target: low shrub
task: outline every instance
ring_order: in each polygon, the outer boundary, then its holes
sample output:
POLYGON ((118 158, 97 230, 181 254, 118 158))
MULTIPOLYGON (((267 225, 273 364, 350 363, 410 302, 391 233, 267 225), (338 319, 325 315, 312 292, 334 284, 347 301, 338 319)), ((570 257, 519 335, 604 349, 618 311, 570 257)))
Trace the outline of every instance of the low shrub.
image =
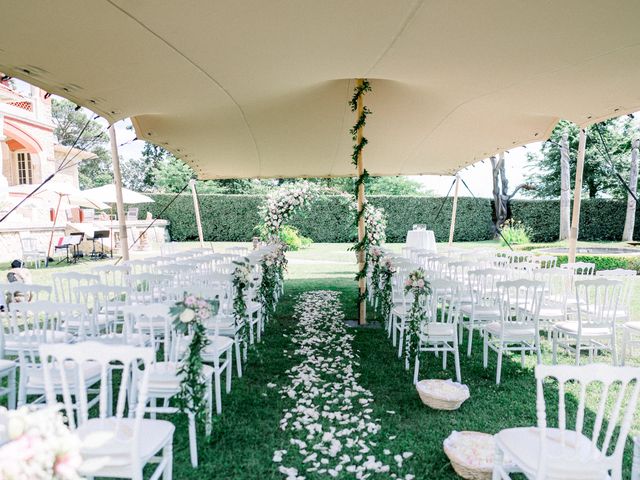
POLYGON ((507 220, 503 225, 501 231, 502 235, 500 239, 501 246, 512 245, 521 245, 530 243, 530 241, 527 228, 522 223, 511 220, 507 220))
POLYGON ((286 244, 291 251, 296 251, 302 248, 308 247, 312 242, 310 238, 300 235, 300 234, 297 228, 287 225, 283 225, 279 232, 279 236, 282 241, 286 244))

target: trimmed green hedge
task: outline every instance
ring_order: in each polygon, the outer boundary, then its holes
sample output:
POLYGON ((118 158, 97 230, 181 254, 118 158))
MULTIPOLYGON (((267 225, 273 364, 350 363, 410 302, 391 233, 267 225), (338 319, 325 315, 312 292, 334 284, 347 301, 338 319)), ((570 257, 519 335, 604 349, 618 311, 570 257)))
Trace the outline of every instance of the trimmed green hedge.
MULTIPOLYGON (((255 235, 254 228, 261 220, 258 213, 265 197, 255 195, 200 195, 201 209, 205 239, 209 241, 249 241, 255 235)), ((433 229, 438 241, 447 241, 452 205, 451 199, 446 200, 438 217, 438 212, 443 202, 442 198, 401 196, 372 196, 367 199, 375 205, 385 208, 388 220, 387 237, 388 242, 404 242, 407 232, 413 224, 422 223, 433 229)), ((298 212, 289 223, 300 230, 301 234, 317 242, 352 242, 355 238, 352 214, 345 198, 333 196, 322 196, 308 208, 298 212)), ((582 203, 582 211, 580 229, 580 240, 589 241, 619 240, 622 234, 626 205, 622 202, 600 199, 585 199, 582 203)), ((551 242, 557 240, 559 225, 559 201, 516 200, 511 203, 512 218, 523 223, 528 228, 532 242, 551 242)), ((492 239, 491 204, 490 199, 476 199, 464 197, 459 199, 455 235, 455 241, 482 241, 492 239)), ((198 238, 191 195, 182 194, 162 216, 170 222, 169 231, 172 240, 179 241, 194 240, 198 238)), ((143 206, 141 216, 148 210, 156 217, 174 195, 154 194, 155 203, 143 206)), ((640 236, 640 208, 635 233, 640 236)))

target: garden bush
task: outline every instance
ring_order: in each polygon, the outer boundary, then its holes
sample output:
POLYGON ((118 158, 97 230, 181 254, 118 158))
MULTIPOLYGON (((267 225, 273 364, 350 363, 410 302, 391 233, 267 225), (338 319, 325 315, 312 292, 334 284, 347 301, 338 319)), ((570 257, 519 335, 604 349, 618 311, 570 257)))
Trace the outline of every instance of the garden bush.
MULTIPOLYGON (((249 241, 256 234, 254 227, 261 222, 259 211, 265 197, 258 195, 200 195, 200 207, 203 220, 204 237, 208 241, 249 241)), ((384 208, 388 219, 386 235, 388 242, 404 242, 408 231, 414 223, 424 224, 434 231, 437 241, 444 241, 448 239, 452 200, 432 197, 396 196, 371 196, 367 199, 376 206, 384 208)), ((353 242, 356 232, 353 222, 353 214, 346 199, 336 196, 322 196, 308 207, 294 214, 288 223, 299 230, 300 234, 317 242, 353 242)), ((580 227, 580 241, 604 241, 619 240, 622 234, 626 205, 622 202, 604 199, 585 199, 582 203, 582 211, 580 227)), ((559 200, 516 200, 511 203, 511 211, 514 221, 523 223, 532 242, 552 242, 557 240, 559 227, 559 200)), ((491 200, 460 197, 459 201, 454 241, 482 241, 492 239, 491 200)), ((197 240, 192 197, 183 193, 161 216, 170 222, 169 231, 172 240, 178 241, 197 240)), ((152 194, 155 203, 142 206, 142 217, 147 209, 156 217, 174 196, 167 194, 152 194)), ((636 235, 640 237, 640 208, 636 226, 636 235)))

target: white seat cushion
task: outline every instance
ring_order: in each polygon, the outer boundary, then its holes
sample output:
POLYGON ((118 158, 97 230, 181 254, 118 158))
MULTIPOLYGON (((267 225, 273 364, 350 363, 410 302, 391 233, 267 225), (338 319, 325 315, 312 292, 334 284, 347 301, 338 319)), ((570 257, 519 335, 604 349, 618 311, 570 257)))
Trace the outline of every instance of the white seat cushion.
POLYGON ((234 342, 232 338, 224 336, 219 335, 217 336, 208 336, 210 344, 206 346, 202 353, 203 357, 213 355, 216 350, 221 354, 233 346, 234 342))
MULTIPOLYGON (((87 362, 82 364, 82 368, 84 375, 85 385, 90 386, 99 380, 101 371, 99 363, 94 362, 87 362)), ((28 374, 27 385, 28 388, 44 388, 44 374, 42 368, 27 367, 28 374)), ((65 373, 69 386, 73 387, 77 378, 76 367, 76 362, 68 362, 65 366, 65 373)), ((50 370, 50 377, 54 387, 61 386, 60 368, 55 364, 50 370)))
MULTIPOLYGON (((598 337, 609 336, 612 332, 611 328, 604 326, 600 326, 596 327, 592 326, 583 326, 581 333, 582 336, 587 337, 598 337)), ((578 334, 578 321, 568 321, 557 323, 555 328, 564 333, 574 335, 578 334)))
MULTIPOLYGON (((177 373, 178 365, 174 362, 156 362, 151 366, 149 376, 149 397, 172 394, 180 390, 181 379, 177 373)), ((206 364, 202 366, 202 374, 204 378, 212 378, 214 371, 213 367, 206 364)))
MULTIPOLYGON (((601 480, 607 478, 606 468, 599 460, 603 459, 600 453, 596 451, 595 458, 588 455, 591 444, 590 440, 583 435, 572 431, 565 431, 565 444, 560 443, 560 430, 548 428, 546 432, 546 438, 547 480, 601 480)), ((537 470, 541 438, 540 429, 532 427, 522 427, 503 430, 495 435, 496 442, 509 458, 513 462, 529 477, 533 478, 537 470)))
MULTIPOLYGON (((81 441, 81 448, 80 452, 84 460, 95 458, 106 457, 107 463, 104 468, 129 465, 131 461, 132 446, 135 419, 127 418, 117 419, 112 417, 104 419, 94 418, 90 419, 79 427, 76 432, 81 441)), ((171 443, 175 426, 170 422, 161 420, 141 419, 138 441, 139 455, 144 463, 167 444, 171 443)), ((99 477, 103 469, 101 469, 94 474, 99 477)))
POLYGON ((432 323, 428 323, 424 325, 420 334, 420 339, 423 341, 435 341, 442 338, 451 339, 454 333, 455 328, 454 324, 438 322, 434 322, 432 323))
POLYGON ((15 361, 4 359, 0 359, 0 373, 4 373, 17 367, 17 365, 15 361))
POLYGON ((624 325, 624 327, 634 332, 635 333, 640 333, 640 322, 635 321, 633 322, 626 322, 624 325))
MULTIPOLYGON (((518 341, 532 339, 535 337, 535 329, 533 326, 523 325, 506 325, 503 339, 507 341, 511 340, 518 341)), ((498 322, 494 322, 487 324, 483 327, 486 331, 495 336, 500 336, 501 332, 501 324, 498 322)))
POLYGON ((474 315, 474 320, 478 320, 493 319, 499 318, 500 314, 499 307, 495 306, 487 306, 477 305, 474 307, 471 305, 464 305, 460 307, 460 312, 465 316, 470 318, 474 315))

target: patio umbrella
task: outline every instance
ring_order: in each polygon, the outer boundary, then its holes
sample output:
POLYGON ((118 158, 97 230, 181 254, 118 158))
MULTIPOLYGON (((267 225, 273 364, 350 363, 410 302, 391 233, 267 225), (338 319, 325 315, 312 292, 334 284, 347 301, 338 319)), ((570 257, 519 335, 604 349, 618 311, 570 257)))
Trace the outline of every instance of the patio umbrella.
MULTIPOLYGON (((86 198, 105 203, 117 203, 116 192, 116 186, 113 184, 108 184, 103 186, 85 190, 82 191, 82 195, 86 198)), ((126 204, 130 204, 153 203, 153 199, 143 194, 122 187, 123 202, 126 204)))
MULTIPOLYGON (((33 197, 42 197, 53 194, 57 196, 57 203, 47 251, 48 256, 50 252, 60 207, 63 198, 67 198, 70 204, 73 204, 101 210, 110 208, 105 203, 94 200, 87 197, 77 188, 74 185, 62 182, 50 181, 43 185, 33 197)), ((15 196, 25 196, 34 191, 37 185, 27 184, 23 184, 9 187, 9 194, 15 196)))

